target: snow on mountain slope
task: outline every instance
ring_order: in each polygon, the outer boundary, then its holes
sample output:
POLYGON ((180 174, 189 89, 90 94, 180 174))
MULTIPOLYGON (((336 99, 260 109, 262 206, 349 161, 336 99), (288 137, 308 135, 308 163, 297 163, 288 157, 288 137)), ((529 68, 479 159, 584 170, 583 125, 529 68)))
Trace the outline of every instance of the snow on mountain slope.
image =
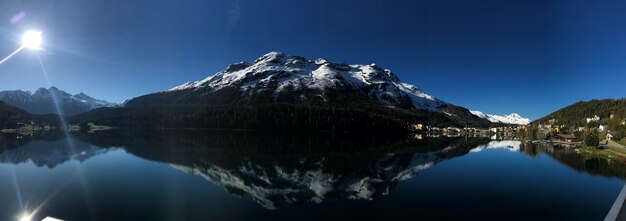
POLYGON ((10 100, 18 102, 27 103, 32 101, 33 100, 33 96, 31 92, 19 90, 15 90, 13 91, 0 91, 0 100, 10 100))
POLYGON ((93 110, 94 108, 107 107, 118 106, 119 104, 98 99, 91 97, 81 92, 81 93, 74 95, 73 94, 73 98, 77 99, 84 103, 89 105, 93 110))
POLYGON ((518 114, 514 113, 507 115, 502 116, 500 115, 485 114, 480 111, 469 111, 473 114, 477 116, 488 120, 495 123, 501 123, 512 124, 525 125, 530 123, 530 119, 528 118, 524 118, 518 114))
POLYGON ((33 93, 26 91, 17 90, 13 91, 0 91, 0 100, 4 101, 8 104, 22 109, 34 114, 42 114, 57 113, 55 103, 57 103, 64 114, 72 115, 88 111, 89 110, 102 107, 112 107, 120 105, 118 104, 93 98, 83 93, 73 95, 54 87, 48 89, 42 88, 33 93))
POLYGON ((340 63, 333 63, 324 59, 308 60, 299 56, 288 55, 277 52, 271 52, 257 59, 253 63, 243 62, 232 64, 225 70, 199 81, 189 82, 170 89, 168 92, 187 90, 201 90, 218 91, 225 88, 238 88, 243 96, 270 92, 276 97, 279 93, 287 91, 302 100, 317 98, 327 99, 327 92, 331 90, 354 91, 365 94, 371 99, 379 102, 385 105, 434 110, 447 103, 423 92, 413 85, 402 83, 394 73, 375 64, 365 65, 351 65, 340 63))

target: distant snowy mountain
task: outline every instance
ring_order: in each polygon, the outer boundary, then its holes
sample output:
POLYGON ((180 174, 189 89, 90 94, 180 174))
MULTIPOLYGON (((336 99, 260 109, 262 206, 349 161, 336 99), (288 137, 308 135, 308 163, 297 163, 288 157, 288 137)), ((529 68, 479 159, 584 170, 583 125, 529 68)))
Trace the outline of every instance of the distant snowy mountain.
POLYGON ((502 116, 500 115, 485 114, 480 111, 469 111, 473 114, 477 116, 488 120, 495 123, 501 123, 512 124, 525 125, 530 123, 530 119, 528 118, 524 118, 518 114, 514 113, 507 115, 502 116))
POLYGON ((93 98, 83 93, 73 95, 54 87, 48 88, 50 89, 40 88, 34 93, 20 90, 10 91, 0 91, 0 99, 8 104, 22 109, 34 114, 45 114, 58 113, 60 108, 61 114, 68 115, 73 115, 85 112, 95 108, 106 107, 111 107, 118 106, 118 104, 93 98), (58 104, 58 107, 54 104, 58 104))

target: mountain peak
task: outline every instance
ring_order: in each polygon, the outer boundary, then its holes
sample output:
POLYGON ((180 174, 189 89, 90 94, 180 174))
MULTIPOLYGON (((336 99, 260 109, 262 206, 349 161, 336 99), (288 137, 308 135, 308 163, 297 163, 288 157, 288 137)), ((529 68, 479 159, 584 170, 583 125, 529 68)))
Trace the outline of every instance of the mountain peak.
POLYGON ((35 92, 34 94, 44 94, 48 92, 48 89, 41 87, 42 88, 38 88, 35 92))
POLYGON ((326 59, 322 58, 319 58, 315 60, 315 64, 319 65, 323 65, 329 63, 326 59))
POLYGON ((68 95, 70 94, 66 92, 57 88, 53 86, 47 89, 42 87, 38 89, 34 94, 35 95, 46 96, 50 94, 50 93, 54 93, 57 95, 68 95))
POLYGON ((483 112, 479 111, 469 111, 473 114, 477 116, 488 120, 495 123, 516 124, 521 125, 525 125, 530 123, 530 119, 529 118, 525 118, 520 115, 517 113, 513 113, 506 115, 502 115, 484 114, 483 112))
POLYGON ((270 52, 262 56, 255 60, 255 63, 266 62, 280 62, 283 57, 284 59, 285 55, 285 54, 281 52, 277 52, 273 51, 275 52, 270 52))
POLYGON ((61 108, 62 114, 66 114, 71 115, 81 113, 95 108, 119 106, 118 104, 96 99, 91 97, 84 93, 80 93, 75 95, 70 94, 56 87, 53 86, 47 89, 42 87, 38 89, 33 93, 19 90, 13 91, 0 91, 0 99, 13 106, 18 107, 34 114, 45 114, 56 113, 59 111, 55 108, 57 104, 61 108))
POLYGON ((223 71, 199 81, 189 82, 173 88, 167 91, 194 90, 202 89, 209 93, 220 91, 227 88, 231 90, 237 87, 240 94, 238 99, 250 99, 259 95, 272 97, 267 99, 279 100, 286 96, 289 97, 290 102, 299 102, 318 101, 326 102, 337 99, 328 95, 337 92, 344 93, 348 92, 360 97, 359 100, 365 99, 379 103, 386 106, 392 106, 404 108, 436 110, 445 103, 430 95, 424 93, 415 86, 400 82, 399 78, 390 70, 373 63, 368 65, 356 64, 334 63, 322 58, 311 61, 301 56, 291 55, 280 52, 270 52, 256 59, 253 63, 242 62, 231 64, 223 71))
POLYGON ((93 99, 93 98, 86 94, 82 92, 79 92, 81 93, 75 95, 73 96, 81 99, 93 99))

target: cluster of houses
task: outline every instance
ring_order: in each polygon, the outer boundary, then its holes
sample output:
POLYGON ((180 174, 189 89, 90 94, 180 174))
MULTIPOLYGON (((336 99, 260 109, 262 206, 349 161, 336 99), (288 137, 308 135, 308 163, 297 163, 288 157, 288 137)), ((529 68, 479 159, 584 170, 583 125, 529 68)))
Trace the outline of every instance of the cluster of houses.
POLYGON ((439 127, 429 126, 422 124, 413 124, 410 128, 414 131, 419 133, 415 135, 420 139, 424 137, 457 136, 465 136, 488 137, 492 137, 497 135, 497 137, 515 137, 515 134, 521 129, 525 129, 526 125, 516 125, 497 127, 486 128, 466 127, 462 128, 456 127, 439 127))
MULTIPOLYGON (((547 123, 538 125, 538 130, 545 135, 552 134, 557 134, 553 138, 553 140, 561 142, 574 142, 577 140, 576 136, 569 133, 592 131, 590 130, 595 130, 598 132, 606 132, 606 136, 605 139, 612 139, 613 135, 606 124, 591 124, 594 122, 600 122, 601 118, 597 115, 585 119, 586 123, 591 125, 585 126, 574 126, 558 125, 556 119, 550 119, 547 123), (566 130, 568 134, 563 133, 566 130)), ((626 125, 626 119, 621 119, 621 125, 626 125)), ((613 114, 609 114, 609 119, 614 119, 615 115, 613 114)))
MULTIPOLYGON (((440 127, 428 126, 424 124, 411 124, 411 129, 417 133, 420 138, 426 137, 447 136, 474 136, 498 138, 515 138, 517 133, 521 130, 526 129, 527 125, 513 125, 497 127, 484 128, 466 127, 462 128, 456 127, 440 127)), ((579 132, 586 132, 594 130, 600 132, 606 132, 606 139, 612 139, 614 135, 609 129, 607 124, 598 124, 601 120, 600 116, 595 115, 595 116, 584 119, 587 124, 586 126, 567 126, 563 124, 558 124, 557 119, 551 119, 544 123, 540 123, 537 128, 539 132, 547 137, 551 135, 552 140, 562 142, 575 142, 578 140, 574 133, 579 132)), ((614 114, 609 114, 608 119, 614 119, 614 114)), ((622 119, 621 124, 626 126, 626 119, 622 119)))
MULTIPOLYGON (((577 138, 575 135, 571 134, 556 134, 553 139, 554 141, 570 143, 577 142, 577 138)), ((613 139, 613 135, 609 132, 605 134, 605 140, 609 140, 613 139)))

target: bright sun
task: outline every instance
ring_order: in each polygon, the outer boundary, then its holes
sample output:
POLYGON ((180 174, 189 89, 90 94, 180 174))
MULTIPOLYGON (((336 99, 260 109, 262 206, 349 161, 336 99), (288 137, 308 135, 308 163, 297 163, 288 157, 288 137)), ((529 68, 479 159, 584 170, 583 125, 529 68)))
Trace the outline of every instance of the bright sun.
POLYGON ((22 37, 21 42, 23 47, 30 49, 40 49, 40 47, 42 43, 41 33, 40 31, 28 30, 22 37))
POLYGON ((24 216, 20 217, 19 221, 32 221, 32 219, 30 215, 22 215, 24 216))

